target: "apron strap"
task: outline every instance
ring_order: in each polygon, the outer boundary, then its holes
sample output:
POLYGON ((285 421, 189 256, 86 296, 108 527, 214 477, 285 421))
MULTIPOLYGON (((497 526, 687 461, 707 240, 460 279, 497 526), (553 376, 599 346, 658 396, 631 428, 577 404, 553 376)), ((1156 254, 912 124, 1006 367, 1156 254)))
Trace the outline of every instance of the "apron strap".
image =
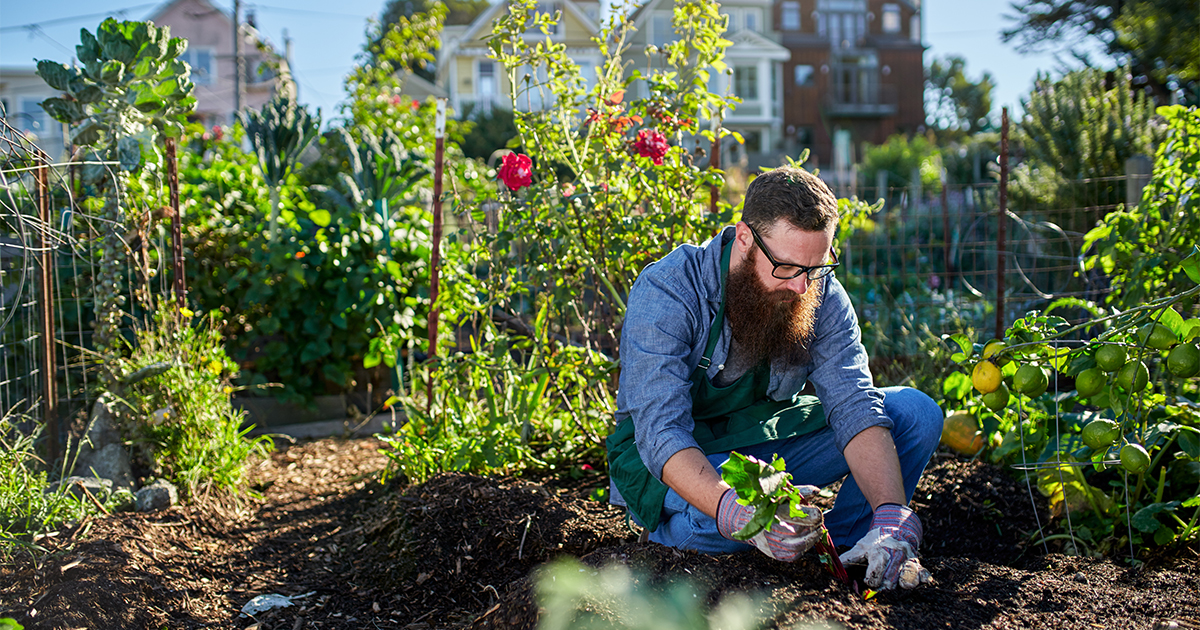
POLYGON ((734 241, 732 240, 723 247, 721 262, 721 301, 713 323, 710 327, 707 345, 706 349, 698 364, 698 369, 705 371, 711 366, 711 358, 719 341, 723 329, 726 293, 725 288, 732 248, 734 241))

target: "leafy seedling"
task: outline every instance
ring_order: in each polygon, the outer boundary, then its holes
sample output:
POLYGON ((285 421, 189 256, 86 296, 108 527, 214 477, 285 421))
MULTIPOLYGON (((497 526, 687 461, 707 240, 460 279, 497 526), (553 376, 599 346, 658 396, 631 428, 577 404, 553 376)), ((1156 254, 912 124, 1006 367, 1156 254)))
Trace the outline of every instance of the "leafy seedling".
MULTIPOLYGON (((754 514, 744 528, 733 534, 735 539, 746 541, 778 522, 777 511, 786 503, 790 517, 803 517, 802 506, 811 505, 799 490, 791 484, 791 474, 786 472, 784 460, 776 455, 770 463, 732 451, 730 457, 721 467, 722 478, 737 492, 739 503, 754 508, 754 514)), ((829 572, 856 591, 860 591, 858 584, 851 580, 837 553, 828 532, 822 524, 818 541, 814 546, 820 560, 829 572)), ((868 598, 874 594, 868 590, 863 593, 868 598)))

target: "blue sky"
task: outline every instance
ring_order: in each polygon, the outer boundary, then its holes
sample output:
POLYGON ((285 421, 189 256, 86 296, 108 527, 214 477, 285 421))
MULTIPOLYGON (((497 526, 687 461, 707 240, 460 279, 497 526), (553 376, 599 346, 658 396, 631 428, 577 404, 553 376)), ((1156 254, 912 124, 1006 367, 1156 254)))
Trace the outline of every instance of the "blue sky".
MULTIPOLYGON (((243 11, 253 10, 260 30, 282 51, 285 28, 293 43, 293 62, 302 102, 321 108, 325 119, 337 114, 337 104, 343 99, 342 82, 361 47, 367 18, 380 12, 386 0, 340 0, 336 3, 314 0, 271 0, 271 4, 260 4, 249 1, 242 2, 243 11)), ((1006 23, 1001 16, 1010 11, 1008 0, 924 0, 926 63, 934 56, 961 55, 967 60, 968 75, 976 79, 984 70, 991 72, 998 84, 994 100, 998 112, 1001 105, 1019 108, 1018 99, 1029 91, 1037 71, 1057 71, 1061 66, 1052 54, 1019 55, 1012 45, 1001 43, 999 33, 1006 23)), ((37 2, 5 1, 0 9, 0 66, 33 65, 34 58, 69 62, 83 26, 93 31, 106 14, 125 19, 144 19, 158 4, 127 0, 57 0, 37 2), (15 28, 31 24, 39 24, 35 29, 15 28)), ((233 4, 228 0, 213 0, 218 7, 228 10, 233 4)))

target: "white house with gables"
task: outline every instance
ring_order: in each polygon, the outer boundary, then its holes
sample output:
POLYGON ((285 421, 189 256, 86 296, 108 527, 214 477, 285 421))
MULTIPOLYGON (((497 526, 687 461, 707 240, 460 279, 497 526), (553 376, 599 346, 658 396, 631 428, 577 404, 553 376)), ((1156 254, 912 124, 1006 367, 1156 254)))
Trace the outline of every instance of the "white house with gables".
MULTIPOLYGON (((741 134, 745 140, 743 146, 731 141, 726 144, 722 162, 726 164, 746 160, 754 165, 782 149, 783 131, 783 97, 782 80, 783 64, 790 59, 790 52, 779 43, 779 35, 773 24, 773 0, 724 0, 719 11, 730 19, 725 37, 732 44, 725 50, 725 60, 729 67, 729 73, 714 75, 710 81, 709 89, 718 94, 731 94, 743 100, 733 110, 725 113, 722 125, 741 134)), ((648 45, 661 47, 677 38, 672 25, 674 0, 649 0, 630 16, 637 30, 632 37, 629 58, 642 58, 648 45)), ((635 81, 633 95, 639 97, 647 96, 645 85, 635 81)))
MULTIPOLYGON (((469 25, 445 26, 437 69, 437 84, 448 91, 451 108, 461 116, 473 110, 489 111, 493 106, 510 109, 512 105, 510 85, 502 64, 488 58, 487 38, 491 36, 494 20, 508 12, 509 2, 501 1, 494 4, 469 25)), ((601 57, 599 49, 592 39, 599 34, 600 4, 596 1, 555 0, 539 3, 538 11, 551 14, 561 11, 561 17, 550 35, 551 40, 565 44, 567 53, 580 67, 581 73, 593 86, 601 57)), ((535 110, 543 107, 535 91, 516 104, 518 109, 535 110)), ((542 41, 546 36, 539 29, 532 29, 527 36, 532 41, 542 41)))

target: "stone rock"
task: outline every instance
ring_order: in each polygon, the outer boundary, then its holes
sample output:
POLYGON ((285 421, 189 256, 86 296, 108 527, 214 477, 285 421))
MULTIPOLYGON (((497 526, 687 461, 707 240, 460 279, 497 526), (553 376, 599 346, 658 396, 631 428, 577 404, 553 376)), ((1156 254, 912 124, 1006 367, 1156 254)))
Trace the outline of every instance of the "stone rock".
POLYGON ((102 396, 94 405, 85 440, 81 445, 79 454, 74 467, 74 472, 81 476, 92 476, 111 480, 114 488, 133 491, 135 487, 128 450, 108 408, 106 399, 102 396))
POLYGON ((106 478, 78 476, 72 476, 47 486, 46 493, 57 492, 63 485, 67 487, 66 492, 72 496, 81 499, 85 497, 85 490, 102 503, 112 494, 113 482, 106 478))
POLYGON ((136 509, 141 512, 155 511, 167 508, 178 502, 178 492, 174 485, 163 479, 157 479, 152 483, 138 490, 136 494, 136 509))

